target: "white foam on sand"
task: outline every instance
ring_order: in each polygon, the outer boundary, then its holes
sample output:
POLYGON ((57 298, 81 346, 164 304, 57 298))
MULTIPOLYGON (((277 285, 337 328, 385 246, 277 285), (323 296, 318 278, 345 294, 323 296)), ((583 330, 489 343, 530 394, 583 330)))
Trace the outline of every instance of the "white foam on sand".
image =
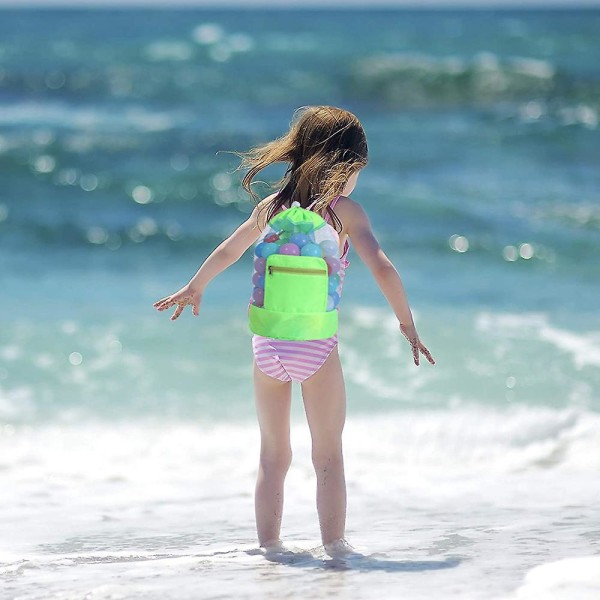
POLYGON ((597 600, 600 596, 600 556, 586 556, 582 557, 572 557, 536 566, 526 573, 523 583, 511 598, 515 600, 597 600))
POLYGON ((492 598, 520 587, 526 572, 544 562, 591 555, 600 541, 597 525, 597 477, 600 415, 584 411, 522 408, 495 410, 462 407, 452 411, 410 411, 370 417, 349 416, 344 436, 345 462, 348 491, 348 541, 365 556, 332 563, 321 550, 315 506, 315 478, 310 459, 310 436, 305 421, 295 422, 292 429, 293 465, 288 474, 282 536, 286 549, 268 557, 256 550, 253 493, 260 442, 256 423, 93 422, 0 427, 0 469, 3 485, 3 509, 0 513, 0 583, 10 598, 83 597, 165 598, 175 588, 180 599, 197 598, 200 584, 204 596, 282 598, 293 584, 305 598, 366 598, 395 597, 400 588, 410 589, 411 599, 440 598, 492 598), (378 586, 360 574, 377 570, 378 586))

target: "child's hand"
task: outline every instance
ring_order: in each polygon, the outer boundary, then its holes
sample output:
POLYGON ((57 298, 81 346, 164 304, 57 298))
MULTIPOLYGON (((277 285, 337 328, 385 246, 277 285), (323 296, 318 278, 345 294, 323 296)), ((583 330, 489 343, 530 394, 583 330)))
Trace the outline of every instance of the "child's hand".
POLYGON ((420 340, 416 331, 414 324, 403 324, 401 323, 399 327, 404 336, 405 336, 411 345, 415 365, 419 366, 419 351, 423 354, 431 364, 435 364, 435 362, 429 351, 420 340))
POLYGON ((167 309, 176 304, 177 304, 177 307, 170 319, 174 320, 178 318, 186 305, 192 305, 192 311, 195 316, 198 316, 202 293, 201 290, 192 288, 186 285, 181 290, 154 303, 153 305, 157 310, 162 311, 167 309))

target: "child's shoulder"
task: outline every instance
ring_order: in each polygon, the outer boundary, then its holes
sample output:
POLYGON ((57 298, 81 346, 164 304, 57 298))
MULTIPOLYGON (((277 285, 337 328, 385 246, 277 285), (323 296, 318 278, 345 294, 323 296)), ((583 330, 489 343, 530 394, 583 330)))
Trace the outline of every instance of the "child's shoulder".
POLYGON ((365 213, 361 205, 357 202, 346 196, 339 196, 334 208, 337 215, 345 226, 352 221, 362 217, 365 213))
POLYGON ((336 210, 339 206, 339 208, 349 210, 356 210, 360 208, 362 210, 361 206, 358 202, 354 201, 351 197, 347 196, 340 195, 335 205, 336 210))
POLYGON ((348 207, 352 205, 356 205, 357 203, 348 196, 339 195, 337 200, 335 204, 335 208, 342 207, 348 207))
POLYGON ((266 223, 267 207, 277 194, 276 192, 258 201, 255 207, 253 214, 256 219, 258 223, 259 229, 262 230, 266 227, 266 223))

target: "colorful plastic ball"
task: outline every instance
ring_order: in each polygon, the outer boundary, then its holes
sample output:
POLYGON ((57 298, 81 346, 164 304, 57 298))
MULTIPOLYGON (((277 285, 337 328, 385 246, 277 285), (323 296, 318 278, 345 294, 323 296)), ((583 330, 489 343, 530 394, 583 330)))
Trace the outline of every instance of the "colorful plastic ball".
POLYGON ((252 298, 254 304, 259 307, 262 307, 264 303, 264 289, 257 287, 253 289, 252 298))
POLYGON ((321 247, 325 256, 337 256, 338 252, 338 247, 337 243, 333 240, 325 240, 320 243, 321 247))
POLYGON ((291 243, 287 243, 279 246, 279 254, 287 255, 300 256, 300 249, 297 244, 291 243))
POLYGON ((254 286, 260 288, 264 288, 265 277, 264 274, 254 273, 254 274, 252 278, 252 282, 254 286))
POLYGON ((278 241, 279 239, 279 235, 275 233, 269 235, 264 238, 264 241, 268 243, 274 243, 278 241))
POLYGON ((338 293, 337 292, 333 292, 329 294, 328 298, 331 298, 333 301, 333 307, 336 308, 340 300, 340 297, 338 293))
POLYGON ((310 241, 308 236, 306 234, 302 233, 295 233, 290 237, 290 241, 291 243, 297 245, 300 249, 310 241))
POLYGON ((254 264, 254 270, 255 272, 260 274, 264 274, 266 269, 266 259, 265 259, 261 257, 255 259, 254 264))
POLYGON ((340 277, 337 275, 333 275, 328 278, 328 286, 329 294, 335 292, 340 282, 340 277))
POLYGON ((257 257, 262 257, 262 250, 265 245, 264 241, 256 245, 254 252, 257 257))
POLYGON ((322 257, 322 248, 318 245, 310 242, 302 247, 301 252, 301 256, 307 256, 322 257))
POLYGON ((328 268, 328 275, 336 274, 340 272, 342 267, 342 263, 339 259, 332 256, 325 256, 325 260, 327 264, 328 268))
POLYGON ((272 254, 273 254, 277 253, 278 249, 279 248, 277 244, 273 243, 264 243, 262 248, 261 251, 261 257, 266 258, 272 254))

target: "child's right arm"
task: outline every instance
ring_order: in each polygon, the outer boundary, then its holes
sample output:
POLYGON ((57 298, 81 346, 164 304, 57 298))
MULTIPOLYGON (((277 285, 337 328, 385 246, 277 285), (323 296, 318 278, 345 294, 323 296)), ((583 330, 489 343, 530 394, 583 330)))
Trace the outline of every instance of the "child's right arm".
POLYGON ((163 311, 177 304, 175 311, 171 317, 171 321, 177 319, 187 305, 191 305, 193 315, 198 316, 203 292, 208 283, 215 277, 239 259, 244 253, 259 237, 264 226, 265 215, 262 210, 263 204, 268 202, 272 195, 259 202, 259 207, 255 208, 249 218, 243 223, 209 255, 190 281, 178 291, 157 301, 153 305, 158 311, 163 311))
POLYGON ((350 239, 360 258, 370 270, 378 285, 394 312, 399 322, 400 329, 411 345, 415 364, 419 366, 419 351, 423 354, 431 364, 436 364, 429 351, 419 339, 401 279, 393 264, 383 251, 373 233, 369 219, 362 207, 353 200, 346 204, 347 208, 344 212, 344 225, 350 239))

